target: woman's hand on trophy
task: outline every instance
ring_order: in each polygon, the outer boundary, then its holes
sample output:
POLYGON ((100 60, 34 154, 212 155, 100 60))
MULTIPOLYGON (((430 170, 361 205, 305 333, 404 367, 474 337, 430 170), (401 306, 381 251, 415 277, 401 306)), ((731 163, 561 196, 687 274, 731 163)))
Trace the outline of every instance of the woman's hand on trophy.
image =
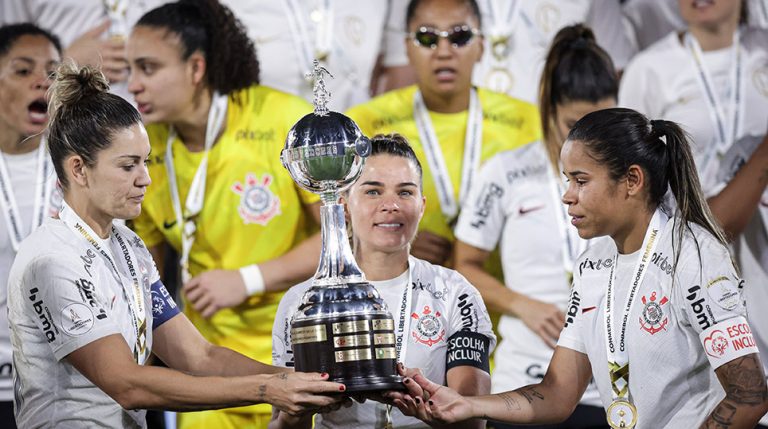
POLYGON ((203 273, 189 280, 183 287, 183 291, 194 309, 204 317, 209 318, 222 309, 236 306, 244 302, 247 298, 246 288, 241 273, 237 270, 212 270, 203 273))
POLYGON ((407 378, 404 382, 407 388, 407 392, 388 392, 384 395, 405 415, 413 416, 431 425, 441 425, 466 420, 472 418, 472 405, 467 399, 449 387, 435 384, 419 373, 412 378, 407 378))
POLYGON ((352 402, 342 394, 346 389, 343 384, 328 381, 328 374, 293 372, 286 372, 268 376, 268 382, 258 385, 257 401, 271 404, 276 408, 292 416, 298 416, 308 413, 337 411, 341 406, 349 406, 352 402))

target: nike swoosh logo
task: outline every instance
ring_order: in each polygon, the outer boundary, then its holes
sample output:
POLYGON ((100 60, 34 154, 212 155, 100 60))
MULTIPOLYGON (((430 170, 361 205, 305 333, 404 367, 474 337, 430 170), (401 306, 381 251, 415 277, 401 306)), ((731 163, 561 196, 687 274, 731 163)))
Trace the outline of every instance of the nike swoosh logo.
POLYGON ((177 222, 178 221, 174 220, 172 221, 165 221, 163 222, 163 226, 165 229, 169 229, 173 227, 177 222))
POLYGON ((596 309, 596 306, 591 306, 593 307, 587 307, 582 309, 582 314, 596 309))
POLYGON ((522 206, 519 210, 519 214, 521 215, 524 215, 531 212, 545 208, 544 207, 542 204, 541 206, 537 206, 528 208, 522 208, 522 206))

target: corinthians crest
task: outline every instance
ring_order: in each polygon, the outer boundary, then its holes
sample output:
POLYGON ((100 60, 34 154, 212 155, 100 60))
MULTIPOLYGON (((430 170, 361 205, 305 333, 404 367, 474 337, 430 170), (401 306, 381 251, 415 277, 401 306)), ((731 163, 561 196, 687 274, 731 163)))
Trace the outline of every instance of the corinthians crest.
POLYGON ((429 306, 424 306, 423 310, 421 314, 414 312, 411 317, 416 320, 416 331, 412 332, 414 339, 418 342, 426 345, 430 347, 444 339, 445 331, 440 320, 441 313, 437 311, 433 313, 429 306))
POLYGON ((246 174, 245 183, 236 182, 232 186, 232 191, 241 196, 241 199, 238 211, 245 224, 257 223, 264 226, 276 215, 280 214, 280 199, 268 188, 273 180, 272 176, 268 174, 263 174, 260 181, 253 173, 246 174))
POLYGON ((657 302, 657 295, 655 291, 651 293, 649 300, 645 295, 640 299, 644 305, 641 316, 639 319, 642 329, 653 335, 662 330, 665 330, 668 323, 668 317, 664 315, 663 306, 668 303, 668 298, 662 296, 661 300, 657 302))

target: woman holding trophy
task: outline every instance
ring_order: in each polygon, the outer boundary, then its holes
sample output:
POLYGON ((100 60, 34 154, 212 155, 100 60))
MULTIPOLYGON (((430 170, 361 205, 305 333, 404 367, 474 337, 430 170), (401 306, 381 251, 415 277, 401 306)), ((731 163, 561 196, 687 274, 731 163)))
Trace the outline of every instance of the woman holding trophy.
POLYGON ((630 109, 607 109, 588 114, 574 125, 560 155, 569 186, 562 199, 581 238, 596 239, 575 263, 573 286, 564 328, 543 381, 492 396, 467 398, 417 375, 409 396, 427 392, 430 400, 414 402, 401 393, 391 394, 402 411, 432 422, 444 423, 479 417, 521 424, 558 422, 571 414, 593 376, 612 428, 663 428, 724 427, 752 428, 768 410, 768 393, 762 366, 745 311, 740 281, 724 238, 703 197, 687 137, 677 124, 662 120, 651 120, 630 109), (662 203, 669 188, 677 205, 674 211, 662 203))
MULTIPOLYGON (((367 280, 374 285, 393 314, 395 326, 405 325, 400 334, 396 331, 400 345, 397 359, 408 367, 418 368, 430 377, 468 395, 486 394, 490 389, 488 358, 496 342, 485 307, 478 292, 458 272, 434 265, 409 255, 409 250, 425 207, 425 199, 422 193, 422 177, 421 166, 408 142, 401 136, 393 134, 373 137, 371 152, 358 179, 344 195, 351 227, 354 256, 367 280)), ((419 420, 405 416, 383 404, 370 401, 317 416, 316 427, 333 428, 362 427, 425 427, 419 420)), ((291 288, 280 303, 273 331, 273 361, 276 365, 293 366, 293 353, 290 332, 291 319, 299 306, 302 296, 312 285, 311 280, 291 288)), ((277 411, 273 414, 272 428, 310 428, 312 423, 311 416, 296 418, 277 411)), ((476 420, 467 423, 467 427, 484 427, 484 421, 476 420)))

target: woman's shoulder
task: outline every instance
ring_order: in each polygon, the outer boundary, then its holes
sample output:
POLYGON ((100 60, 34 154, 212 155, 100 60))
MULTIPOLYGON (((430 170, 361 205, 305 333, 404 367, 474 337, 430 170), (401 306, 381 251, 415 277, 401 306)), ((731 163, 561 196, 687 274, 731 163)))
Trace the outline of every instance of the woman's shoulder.
POLYGON ((630 76, 641 70, 661 72, 667 71, 676 73, 680 71, 670 66, 686 58, 683 54, 685 53, 680 38, 680 34, 676 32, 670 32, 664 37, 654 43, 636 55, 628 64, 625 70, 625 77, 628 73, 630 76), (658 67, 659 63, 667 65, 666 67, 658 67))
POLYGON ((489 118, 489 115, 498 114, 506 112, 513 112, 517 114, 539 118, 539 112, 536 105, 527 101, 513 97, 507 94, 493 91, 483 88, 478 88, 477 90, 483 109, 484 118, 489 118))

